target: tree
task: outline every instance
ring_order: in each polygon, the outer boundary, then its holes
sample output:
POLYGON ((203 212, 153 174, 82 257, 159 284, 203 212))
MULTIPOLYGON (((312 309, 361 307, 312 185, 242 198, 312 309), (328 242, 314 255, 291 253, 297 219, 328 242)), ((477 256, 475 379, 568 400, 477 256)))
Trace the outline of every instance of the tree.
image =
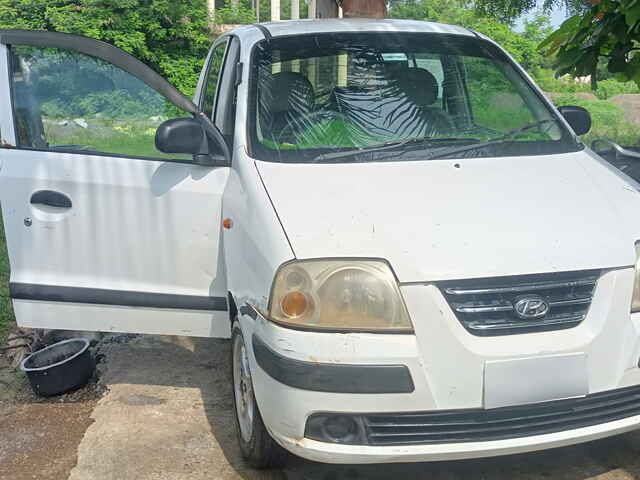
POLYGON ((640 86, 640 16, 640 0, 591 0, 591 6, 567 20, 540 45, 547 55, 556 55, 556 75, 568 74, 576 77, 590 75, 593 89, 597 86, 599 62, 605 59, 607 70, 621 81, 633 81, 640 86))
POLYGON ((548 62, 538 50, 537 46, 548 34, 552 30, 548 19, 541 15, 525 23, 525 32, 521 34, 514 31, 509 24, 500 21, 483 15, 473 8, 472 3, 464 0, 454 0, 447 2, 435 2, 431 0, 391 0, 389 11, 390 16, 396 18, 407 18, 453 24, 473 29, 485 34, 500 44, 526 69, 531 71, 541 67, 548 67, 548 62))
POLYGON ((177 87, 187 94, 193 93, 203 63, 211 43, 208 30, 207 3, 203 0, 24 0, 0 0, 0 28, 19 28, 56 31, 80 34, 106 41, 119 47, 145 62, 164 76, 177 87))
MULTIPOLYGON (((621 82, 633 81, 640 86, 640 11, 640 0, 544 0, 544 8, 548 9, 562 4, 572 13, 571 17, 541 43, 540 48, 548 57, 555 57, 554 67, 557 76, 570 75, 574 77, 591 77, 592 88, 596 90, 598 80, 613 76, 621 82)), ((478 11, 504 21, 510 21, 535 7, 536 0, 477 0, 476 5, 478 11)))
POLYGON ((477 10, 480 14, 509 23, 520 17, 526 13, 541 7, 545 11, 549 11, 555 7, 561 7, 565 8, 571 13, 576 14, 581 12, 590 5, 591 0, 543 0, 542 6, 538 0, 476 0, 475 5, 477 10))
POLYGON ((398 18, 424 20, 467 26, 472 23, 478 16, 471 6, 471 2, 464 0, 452 0, 448 2, 435 2, 432 0, 390 0, 389 5, 389 16, 393 18, 398 18))

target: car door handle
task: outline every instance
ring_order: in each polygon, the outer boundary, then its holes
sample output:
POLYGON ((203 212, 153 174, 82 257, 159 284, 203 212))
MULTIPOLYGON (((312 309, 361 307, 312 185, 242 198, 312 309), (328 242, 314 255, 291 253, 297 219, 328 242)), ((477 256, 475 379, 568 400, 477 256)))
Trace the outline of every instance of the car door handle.
POLYGON ((70 198, 64 194, 56 191, 48 190, 40 190, 32 194, 30 201, 31 204, 38 204, 45 205, 53 207, 62 208, 72 208, 72 202, 70 198))

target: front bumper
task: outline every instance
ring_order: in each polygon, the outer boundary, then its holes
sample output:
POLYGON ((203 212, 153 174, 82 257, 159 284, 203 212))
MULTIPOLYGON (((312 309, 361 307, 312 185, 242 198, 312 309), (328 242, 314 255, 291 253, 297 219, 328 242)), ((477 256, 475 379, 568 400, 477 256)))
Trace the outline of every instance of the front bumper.
POLYGON ((391 463, 456 460, 507 455, 560 447, 594 440, 631 431, 640 428, 640 415, 608 423, 549 434, 495 441, 428 445, 394 446, 356 446, 325 443, 307 439, 296 439, 284 436, 271 430, 271 434, 278 443, 291 452, 301 457, 314 461, 339 464, 391 463))
MULTIPOLYGON (((633 412, 624 418, 603 418, 601 423, 582 427, 567 423, 565 430, 499 439, 410 445, 348 445, 315 441, 305 437, 306 420, 315 413, 367 414, 372 413, 460 411, 470 409, 485 409, 485 369, 490 362, 534 359, 547 355, 567 356, 581 354, 585 360, 585 382, 587 395, 640 385, 640 314, 629 315, 633 269, 622 269, 605 272, 599 280, 588 315, 579 326, 565 330, 486 338, 474 336, 464 329, 434 285, 409 285, 401 288, 415 328, 415 335, 397 335, 354 333, 348 334, 299 331, 279 327, 258 315, 254 318, 244 315, 240 318, 246 338, 258 337, 277 355, 308 365, 405 366, 414 387, 411 391, 392 390, 387 393, 377 393, 304 388, 300 385, 278 381, 260 366, 250 346, 249 351, 256 398, 266 426, 276 441, 295 454, 313 460, 335 463, 363 463, 447 460, 501 455, 549 448, 583 442, 621 433, 640 427, 640 416, 633 412)), ((564 398, 554 386, 560 382, 543 382, 548 373, 539 370, 530 378, 533 385, 539 380, 547 386, 541 398, 528 399, 528 403, 545 402, 564 398)), ((499 391, 510 399, 508 387, 499 391)), ((504 405, 522 405, 519 401, 504 405)))

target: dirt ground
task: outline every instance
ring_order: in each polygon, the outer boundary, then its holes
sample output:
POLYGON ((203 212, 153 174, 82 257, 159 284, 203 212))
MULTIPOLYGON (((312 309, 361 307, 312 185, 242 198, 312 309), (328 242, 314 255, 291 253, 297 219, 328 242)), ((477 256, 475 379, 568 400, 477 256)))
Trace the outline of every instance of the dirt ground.
POLYGON ((613 97, 609 100, 620 106, 623 110, 626 121, 635 124, 640 124, 640 95, 636 94, 620 94, 613 97))
POLYGON ((65 397, 43 401, 30 394, 25 380, 0 365, 0 479, 86 480, 237 479, 302 480, 387 480, 391 478, 442 480, 582 480, 586 479, 615 480, 640 479, 640 431, 587 444, 546 451, 499 458, 442 463, 359 466, 335 466, 318 464, 291 457, 285 469, 268 472, 256 472, 241 461, 235 438, 228 362, 229 344, 225 341, 179 337, 136 336, 113 336, 101 341, 99 351, 104 360, 100 365, 100 381, 65 397))
POLYGON ((90 416, 97 403, 102 388, 94 382, 83 389, 54 399, 44 399, 36 397, 31 391, 25 377, 11 370, 4 358, 0 354, 0 479, 24 480, 41 479, 66 479, 77 461, 77 448, 86 430, 92 422, 90 416))

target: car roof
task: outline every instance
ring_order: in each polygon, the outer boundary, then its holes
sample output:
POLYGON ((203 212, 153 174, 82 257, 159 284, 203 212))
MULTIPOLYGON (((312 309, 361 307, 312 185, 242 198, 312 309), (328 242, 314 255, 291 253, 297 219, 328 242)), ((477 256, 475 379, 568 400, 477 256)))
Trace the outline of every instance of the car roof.
MULTIPOLYGON (((268 22, 257 24, 262 28, 266 28, 273 37, 315 33, 360 32, 406 32, 455 34, 469 36, 476 36, 475 32, 460 26, 413 20, 387 19, 355 19, 334 18, 330 19, 312 19, 290 20, 275 22, 268 22)), ((256 29, 256 25, 248 25, 234 29, 234 33, 241 34, 243 30, 256 29)))

